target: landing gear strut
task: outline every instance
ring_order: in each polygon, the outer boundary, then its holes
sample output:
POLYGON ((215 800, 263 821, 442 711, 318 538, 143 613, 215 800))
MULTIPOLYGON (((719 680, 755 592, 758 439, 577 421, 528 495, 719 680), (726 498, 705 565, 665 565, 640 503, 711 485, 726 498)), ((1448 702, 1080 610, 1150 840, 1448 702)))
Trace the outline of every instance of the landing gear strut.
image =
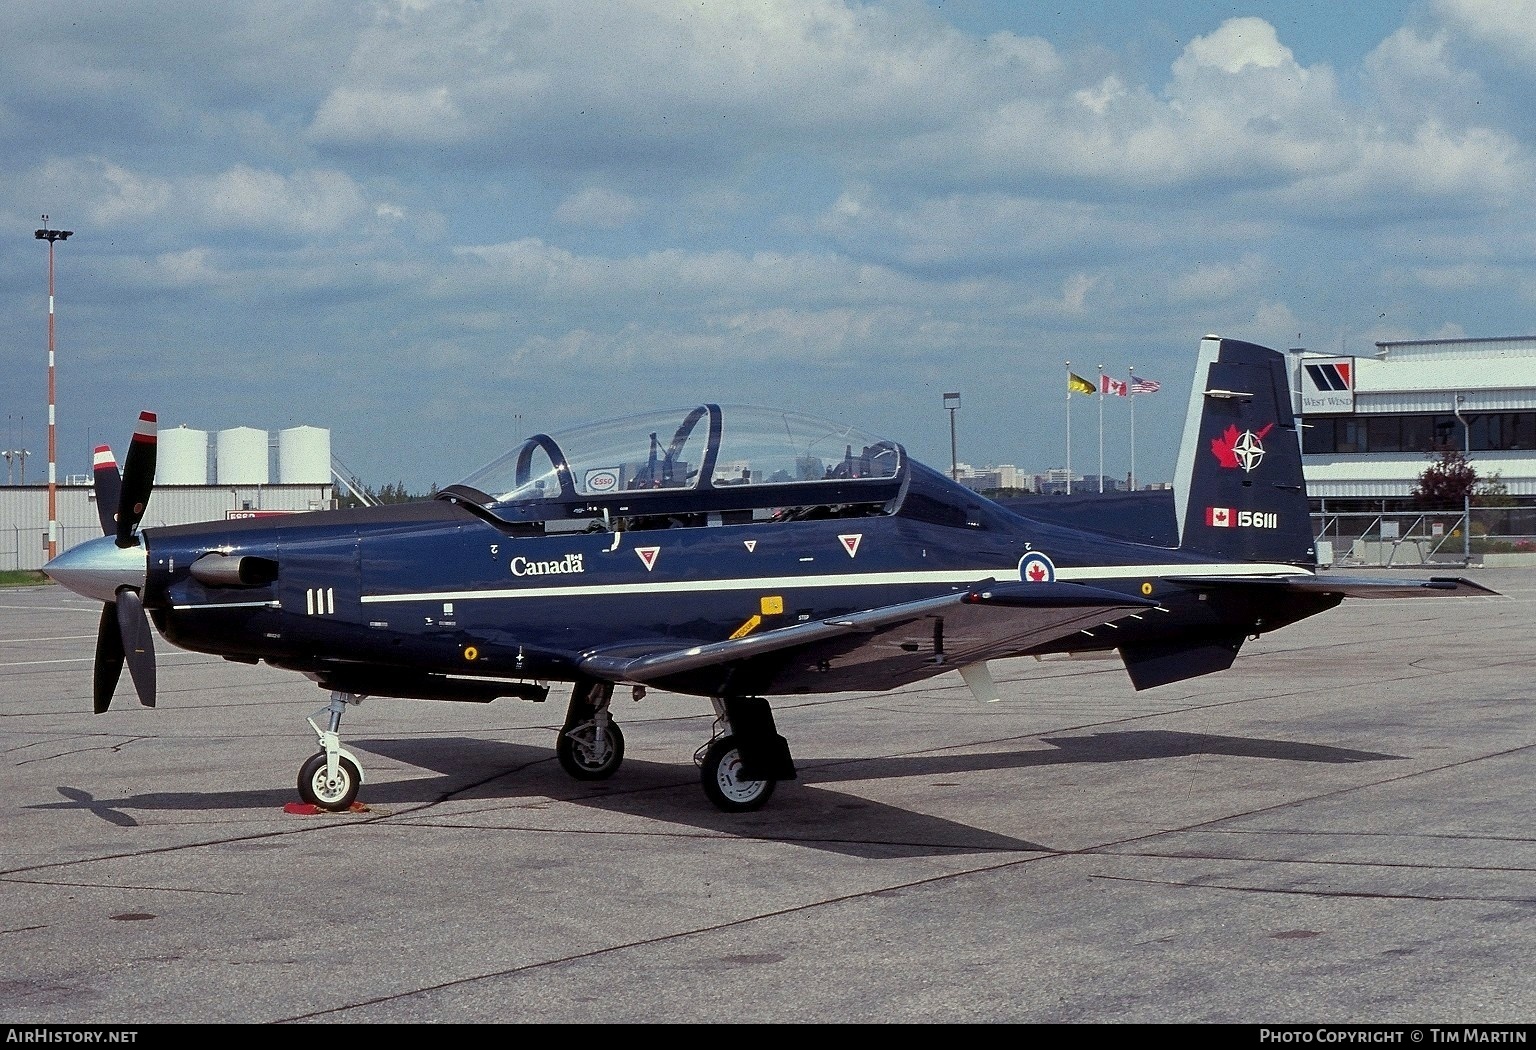
POLYGON ((695 762, 700 767, 701 782, 706 795, 718 809, 733 813, 757 810, 769 800, 779 779, 796 779, 797 775, 785 738, 778 734, 767 700, 755 697, 712 697, 717 716, 713 739, 695 753, 695 762))
POLYGON ((306 720, 319 738, 320 752, 308 759, 301 768, 297 785, 300 796, 306 802, 328 811, 339 812, 348 810, 355 800, 363 780, 361 768, 355 756, 340 746, 339 729, 342 714, 348 705, 359 705, 364 697, 333 689, 329 704, 306 720), (321 729, 314 719, 322 714, 328 715, 327 728, 321 729))
POLYGON ((611 777, 621 765, 624 754, 624 738, 619 726, 611 720, 609 707, 613 689, 612 682, 578 681, 574 686, 565 722, 557 740, 556 753, 560 765, 574 779, 588 781, 602 780, 611 777))

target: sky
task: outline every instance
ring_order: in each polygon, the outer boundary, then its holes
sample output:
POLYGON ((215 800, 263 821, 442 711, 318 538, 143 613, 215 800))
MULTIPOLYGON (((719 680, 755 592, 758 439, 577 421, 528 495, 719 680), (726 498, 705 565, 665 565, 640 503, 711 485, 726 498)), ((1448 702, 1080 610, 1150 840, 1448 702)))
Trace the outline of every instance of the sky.
POLYGON ((1423 0, 1406 3, 1006 3, 987 0, 592 0, 264 0, 259 4, 0 0, 0 329, 0 441, 29 450, 28 481, 46 478, 48 250, 33 234, 43 221, 75 233, 55 247, 58 474, 88 474, 95 444, 124 449, 141 408, 193 429, 329 427, 335 456, 372 487, 400 482, 416 493, 460 480, 531 433, 704 401, 786 408, 849 423, 945 470, 952 452, 944 392, 960 391, 954 443, 961 462, 1039 471, 1064 465, 1069 417, 1074 472, 1097 473, 1101 409, 1105 474, 1124 477, 1132 456, 1128 399, 1067 398, 1065 373, 1156 379, 1162 392, 1135 398, 1135 469, 1141 482, 1170 478, 1197 344, 1208 332, 1283 348, 1370 355, 1376 341, 1536 333, 1536 0, 1423 0))

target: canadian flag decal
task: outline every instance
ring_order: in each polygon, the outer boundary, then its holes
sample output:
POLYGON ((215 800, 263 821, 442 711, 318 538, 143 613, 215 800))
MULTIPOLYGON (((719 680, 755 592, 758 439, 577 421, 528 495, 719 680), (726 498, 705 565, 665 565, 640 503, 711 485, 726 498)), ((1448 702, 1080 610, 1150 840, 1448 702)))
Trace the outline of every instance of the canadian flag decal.
POLYGON ((1208 507, 1206 513, 1206 525, 1213 527, 1232 527, 1234 523, 1232 508, 1220 507, 1208 507))
POLYGON ((855 557, 862 538, 862 534, 842 534, 838 537, 845 548, 850 558, 855 557))
POLYGON ((653 570, 660 548, 656 546, 649 547, 638 547, 634 549, 648 571, 653 570))

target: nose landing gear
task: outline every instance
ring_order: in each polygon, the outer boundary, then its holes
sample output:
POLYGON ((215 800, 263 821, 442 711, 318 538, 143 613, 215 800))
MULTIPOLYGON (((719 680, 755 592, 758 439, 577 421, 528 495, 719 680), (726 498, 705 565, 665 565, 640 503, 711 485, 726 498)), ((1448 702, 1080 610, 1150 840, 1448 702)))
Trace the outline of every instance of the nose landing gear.
POLYGON ((340 746, 339 731, 341 716, 347 706, 360 704, 363 696, 333 689, 329 705, 306 719, 319 738, 320 751, 306 760, 299 773, 297 786, 301 798, 306 802, 326 811, 343 812, 351 807, 363 782, 361 767, 355 756, 340 746), (328 714, 327 728, 321 729, 314 719, 321 714, 328 714))

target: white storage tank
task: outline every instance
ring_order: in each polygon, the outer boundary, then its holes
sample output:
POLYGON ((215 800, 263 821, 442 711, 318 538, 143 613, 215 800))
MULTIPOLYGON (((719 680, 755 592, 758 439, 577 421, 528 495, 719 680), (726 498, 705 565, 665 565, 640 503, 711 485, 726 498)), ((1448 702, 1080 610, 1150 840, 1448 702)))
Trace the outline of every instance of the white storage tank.
POLYGON ((278 434, 278 482, 282 484, 328 484, 331 479, 331 451, 329 430, 305 425, 281 430, 278 434))
POLYGON ((264 485, 269 483, 269 442, 267 432, 252 427, 237 427, 220 431, 217 436, 216 453, 216 482, 221 485, 264 485))
POLYGON ((208 463, 209 435, 207 431, 191 429, 184 424, 175 428, 158 430, 155 482, 162 485, 208 485, 208 463))

